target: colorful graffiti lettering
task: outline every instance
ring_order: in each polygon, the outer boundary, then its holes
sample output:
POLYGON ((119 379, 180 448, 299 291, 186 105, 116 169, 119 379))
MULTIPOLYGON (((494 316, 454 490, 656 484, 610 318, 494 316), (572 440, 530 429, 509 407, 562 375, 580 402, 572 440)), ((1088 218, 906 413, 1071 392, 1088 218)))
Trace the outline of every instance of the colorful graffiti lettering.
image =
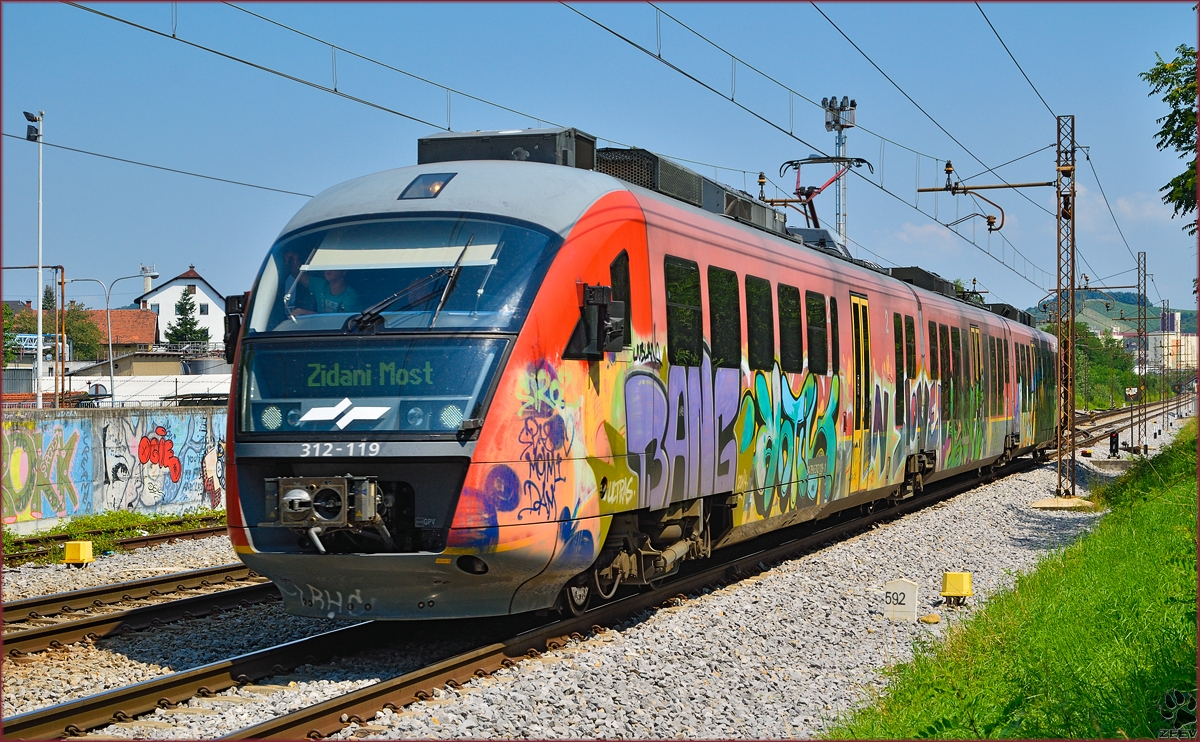
POLYGON ((53 425, 48 434, 35 426, 6 422, 4 433, 3 521, 7 523, 53 517, 62 517, 91 512, 91 448, 83 427, 72 421, 53 425))
POLYGON ((177 512, 198 507, 223 507, 225 500, 224 455, 225 410, 198 409, 194 411, 129 409, 125 410, 14 412, 3 421, 3 518, 8 524, 52 517, 66 517, 118 509, 146 512, 177 512))
POLYGON ((521 405, 519 415, 547 415, 563 407, 564 403, 561 390, 557 376, 549 366, 531 369, 527 375, 524 384, 519 388, 518 397, 521 405))
POLYGON ((182 473, 182 466, 173 451, 174 443, 168 438, 165 428, 160 426, 155 428, 152 436, 143 436, 139 442, 138 451, 139 461, 143 464, 152 463, 167 468, 172 482, 178 482, 182 473))
POLYGON ((521 457, 528 465, 529 475, 523 484, 523 490, 530 504, 518 511, 517 518, 522 519, 525 514, 537 515, 549 520, 555 513, 557 487, 566 481, 562 471, 562 461, 566 440, 566 429, 561 416, 554 415, 544 420, 531 417, 525 419, 518 440, 522 447, 521 457))
POLYGON ((726 368, 713 369, 706 352, 699 367, 674 366, 669 369, 666 387, 656 374, 642 372, 630 373, 625 382, 626 425, 630 468, 638 478, 638 506, 656 509, 709 492, 731 492, 734 488, 736 469, 735 429, 740 388, 739 370, 726 368))

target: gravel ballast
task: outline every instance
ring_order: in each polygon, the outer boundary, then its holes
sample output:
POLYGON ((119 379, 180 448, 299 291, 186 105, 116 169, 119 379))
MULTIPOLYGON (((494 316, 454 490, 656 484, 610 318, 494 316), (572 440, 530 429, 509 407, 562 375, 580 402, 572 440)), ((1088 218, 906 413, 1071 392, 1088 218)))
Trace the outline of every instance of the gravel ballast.
POLYGON ((225 565, 239 561, 227 536, 223 534, 201 539, 185 540, 109 555, 97 555, 95 561, 82 569, 63 564, 4 567, 2 588, 3 600, 8 601, 129 581, 165 574, 225 565))
MULTIPOLYGON (((396 712, 382 711, 366 725, 349 724, 337 737, 408 738, 698 737, 751 738, 814 736, 871 693, 884 689, 883 668, 910 659, 913 640, 940 638, 948 622, 959 621, 1054 549, 1064 547, 1093 526, 1101 513, 1035 510, 1030 503, 1053 495, 1057 476, 1048 464, 989 484, 822 550, 779 565, 727 587, 645 613, 616 628, 481 679, 396 712), (893 623, 883 618, 883 583, 901 577, 918 582, 920 615, 938 614, 937 625, 893 623), (939 595, 943 571, 971 571, 975 595, 963 609, 947 608, 939 595)), ((413 643, 257 681, 255 686, 227 691, 215 699, 195 699, 178 710, 159 710, 139 720, 95 730, 106 736, 170 739, 218 737, 381 679, 398 675, 459 650, 448 642, 413 643)), ((137 670, 157 674, 247 650, 231 644, 295 638, 346 624, 288 617, 275 606, 262 606, 260 615, 242 611, 212 620, 246 616, 243 623, 174 631, 174 643, 162 648, 152 632, 104 641, 87 652, 103 652, 104 661, 70 659, 70 666, 51 671, 5 662, 5 715, 12 714, 10 674, 29 670, 13 683, 35 690, 57 682, 70 687, 56 702, 83 693, 69 673, 84 676, 91 693, 113 685, 99 685, 137 670), (147 644, 119 644, 145 636, 147 644)), ((1107 476, 1081 457, 1080 494, 1107 476)), ((1163 445, 1169 433, 1151 443, 1163 445)))

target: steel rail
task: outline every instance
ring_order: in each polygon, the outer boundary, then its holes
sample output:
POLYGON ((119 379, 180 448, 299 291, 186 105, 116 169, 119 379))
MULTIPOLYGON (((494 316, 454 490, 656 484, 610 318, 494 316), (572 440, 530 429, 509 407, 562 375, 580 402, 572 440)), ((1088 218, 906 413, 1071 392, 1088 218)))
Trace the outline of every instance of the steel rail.
POLYGON ((2 622, 6 624, 28 618, 36 618, 148 597, 153 597, 176 591, 210 586, 217 584, 247 579, 258 576, 241 563, 233 563, 216 567, 179 572, 136 580, 5 602, 2 609, 2 622))
POLYGON ((495 644, 474 649, 410 673, 380 682, 238 731, 223 739, 319 739, 338 732, 349 722, 363 723, 384 707, 394 709, 428 698, 432 690, 447 685, 456 687, 475 677, 483 677, 524 657, 536 658, 542 651, 556 649, 588 632, 618 623, 644 610, 707 588, 722 585, 751 571, 763 571, 761 565, 787 559, 858 532, 875 523, 904 515, 965 491, 996 477, 1023 471, 1036 465, 1032 459, 1020 459, 982 476, 959 475, 946 481, 944 486, 898 503, 895 507, 848 520, 811 533, 674 579, 652 592, 642 593, 601 605, 575 618, 564 619, 495 644))
MULTIPOLYGON (((191 540, 216 536, 228 530, 226 525, 221 525, 183 531, 165 532, 125 538, 117 541, 117 545, 127 549, 135 549, 182 540, 191 540)), ((5 553, 5 560, 21 563, 50 555, 50 547, 38 549, 5 553)), ((72 540, 79 537, 57 534, 46 539, 56 542, 72 540)), ((23 539, 21 542, 38 543, 38 539, 23 539)), ((94 535, 103 531, 89 533, 94 535)))
POLYGON ((207 696, 240 683, 282 672, 284 668, 327 657, 342 650, 348 645, 378 638, 379 628, 375 622, 366 622, 153 679, 115 690, 8 717, 3 720, 3 733, 7 738, 50 739, 82 734, 88 730, 117 721, 127 720, 161 706, 166 707, 199 696, 207 696))
MULTIPOLYGON (((866 517, 849 517, 857 508, 832 517, 847 519, 796 539, 796 531, 826 522, 806 523, 722 551, 739 556, 717 565, 696 565, 697 573, 679 577, 652 592, 632 596, 594 608, 580 617, 558 621, 517 635, 506 641, 486 644, 424 668, 237 732, 236 737, 291 739, 336 731, 342 727, 341 716, 362 720, 387 705, 398 707, 426 697, 431 690, 447 684, 452 685, 515 663, 521 656, 536 656, 544 648, 554 648, 601 625, 611 625, 663 602, 665 597, 694 591, 734 579, 763 561, 775 561, 822 545, 842 534, 861 530, 876 522, 889 519, 970 489, 995 474, 982 477, 959 475, 935 490, 932 484, 924 493, 866 517), (764 539, 785 542, 779 545, 755 548, 764 539)), ((323 660, 335 654, 343 656, 395 637, 395 622, 372 621, 284 644, 111 691, 5 718, 3 731, 8 735, 40 740, 78 734, 117 721, 125 721, 150 711, 287 671, 299 665, 323 660)), ((1020 459, 1008 465, 1002 473, 1016 472, 1034 465, 1030 459, 1020 459)))
POLYGON ((96 640, 119 632, 144 629, 185 618, 242 607, 280 598, 278 590, 272 582, 258 582, 250 585, 143 606, 106 613, 89 615, 76 619, 63 619, 61 623, 12 631, 3 636, 4 649, 11 656, 19 656, 61 646, 88 639, 96 640))

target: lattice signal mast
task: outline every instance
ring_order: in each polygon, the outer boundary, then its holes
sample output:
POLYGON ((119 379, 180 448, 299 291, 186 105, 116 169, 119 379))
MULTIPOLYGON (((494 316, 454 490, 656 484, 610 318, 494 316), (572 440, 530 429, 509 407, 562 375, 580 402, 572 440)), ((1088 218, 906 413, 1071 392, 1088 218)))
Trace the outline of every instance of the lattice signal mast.
MULTIPOLYGON (((1146 255, 1145 251, 1138 251, 1137 256, 1138 291, 1137 300, 1137 339, 1136 368, 1139 375, 1137 400, 1143 404, 1147 401, 1145 380, 1148 371, 1149 357, 1149 344, 1147 332, 1147 288, 1146 255)), ((1145 453, 1147 443, 1147 416, 1144 412, 1137 419, 1134 443, 1136 452, 1145 453)))
POLYGON ((1075 116, 1057 116, 1057 173, 1056 184, 1058 208, 1057 221, 1057 282, 1055 300, 1055 310, 1059 360, 1058 377, 1059 417, 1058 421, 1056 461, 1058 473, 1057 497, 1075 497, 1075 323, 1076 305, 1075 174, 1075 116))
MULTIPOLYGON (((856 101, 843 96, 839 104, 836 96, 822 99, 821 105, 825 110, 825 130, 836 132, 835 149, 835 156, 843 160, 846 158, 846 139, 845 130, 855 126, 856 101)), ((838 238, 844 247, 848 247, 847 234, 847 178, 843 171, 835 192, 835 221, 838 238)))

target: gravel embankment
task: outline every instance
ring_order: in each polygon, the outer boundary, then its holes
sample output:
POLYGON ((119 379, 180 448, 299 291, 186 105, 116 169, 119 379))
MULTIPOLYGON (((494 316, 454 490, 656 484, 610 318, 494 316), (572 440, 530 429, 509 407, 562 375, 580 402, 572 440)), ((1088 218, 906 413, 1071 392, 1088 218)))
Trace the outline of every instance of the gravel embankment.
POLYGON ((3 662, 3 714, 7 716, 122 687, 141 681, 348 625, 342 622, 297 617, 286 614, 279 604, 261 604, 216 615, 176 622, 154 629, 106 638, 94 644, 83 642, 65 648, 37 653, 21 661, 6 657, 3 662))
POLYGON ((227 536, 223 534, 208 538, 181 541, 105 556, 96 554, 96 561, 85 568, 74 568, 64 564, 40 566, 31 565, 4 567, 2 577, 2 593, 4 602, 37 596, 141 579, 146 577, 224 565, 239 562, 227 536))
MULTIPOLYGON (((1053 495, 1057 477, 1050 465, 999 481, 727 587, 658 611, 649 611, 612 630, 450 691, 396 713, 383 711, 367 725, 351 725, 338 736, 403 737, 720 737, 757 738, 817 735, 840 714, 885 685, 881 669, 910 658, 913 640, 939 638, 948 622, 958 621, 1053 549, 1064 546, 1089 529, 1101 515, 1087 512, 1033 510, 1030 502, 1053 495), (918 582, 921 614, 940 613, 940 624, 895 624, 882 619, 882 583, 901 576, 918 582), (938 596, 943 571, 971 571, 976 595, 964 609, 948 609, 938 596)), ((4 714, 12 713, 13 698, 26 699, 20 710, 58 684, 58 695, 37 706, 74 697, 146 677, 346 624, 287 617, 276 605, 263 607, 100 642, 96 647, 64 653, 61 665, 4 663, 4 714)), ((446 643, 414 640, 409 644, 261 680, 258 684, 96 731, 107 736, 170 739, 221 736, 374 681, 401 674, 458 649, 446 643)), ((1080 458, 1084 483, 1108 478, 1080 458)))

